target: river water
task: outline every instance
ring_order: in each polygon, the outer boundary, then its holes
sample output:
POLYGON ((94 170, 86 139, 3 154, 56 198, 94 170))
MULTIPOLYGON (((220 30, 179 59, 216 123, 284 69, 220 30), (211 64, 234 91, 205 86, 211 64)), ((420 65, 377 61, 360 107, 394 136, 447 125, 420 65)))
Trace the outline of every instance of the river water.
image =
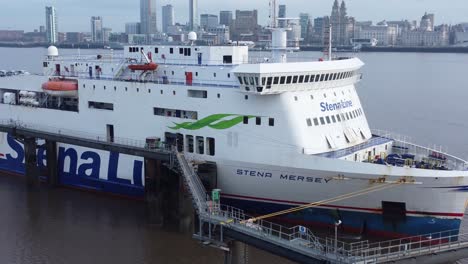
MULTIPOLYGON (((146 220, 145 206, 141 203, 66 189, 51 189, 29 190, 25 185, 23 179, 5 175, 0 177, 0 263, 113 263, 223 263, 223 256, 219 251, 201 246, 191 238, 191 234, 181 234, 170 228, 162 229, 149 225, 146 220)), ((358 84, 358 91, 371 127, 400 133, 411 137, 414 142, 427 146, 442 145, 444 150, 468 160, 468 140, 463 136, 468 135, 468 101, 468 83, 465 79, 468 75, 468 54, 377 53, 362 53, 356 55, 367 64, 362 71, 364 75, 363 81, 358 84)), ((41 61, 46 49, 29 49, 0 48, 0 70, 22 69, 35 73, 41 72, 41 61)), ((248 253, 249 263, 288 263, 284 259, 250 248, 248 253)), ((292 53, 293 57, 319 58, 319 52, 292 53)), ((109 51, 81 50, 81 54, 105 53, 109 51)), ((78 50, 62 50, 63 54, 78 54, 78 50)), ((463 230, 468 231, 466 220, 463 230)))

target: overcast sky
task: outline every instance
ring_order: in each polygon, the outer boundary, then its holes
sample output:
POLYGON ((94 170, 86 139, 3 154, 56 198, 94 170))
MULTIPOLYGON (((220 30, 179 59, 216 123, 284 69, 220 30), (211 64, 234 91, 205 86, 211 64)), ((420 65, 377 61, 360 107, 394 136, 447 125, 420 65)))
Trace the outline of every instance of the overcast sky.
MULTIPOLYGON (((10 0, 2 0, 0 12, 0 29, 22 29, 29 31, 45 24, 45 5, 54 5, 57 9, 60 32, 83 31, 90 31, 90 16, 102 16, 104 20, 104 26, 112 28, 114 32, 123 31, 125 22, 139 21, 139 0, 10 0)), ((355 17, 358 21, 369 20, 376 22, 383 20, 398 20, 402 19, 419 20, 425 11, 436 13, 436 24, 444 23, 451 24, 462 22, 468 22, 468 0, 347 0, 348 14, 355 17)), ((218 14, 220 10, 253 9, 258 9, 260 24, 266 24, 268 17, 268 0, 199 0, 199 14, 205 13, 218 14)), ((312 17, 316 17, 330 14, 332 5, 334 0, 280 0, 280 4, 287 4, 287 17, 297 17, 300 12, 310 13, 312 17)), ((175 9, 176 22, 185 23, 188 19, 188 0, 159 0, 158 5, 158 27, 161 27, 161 5, 172 4, 175 9)))

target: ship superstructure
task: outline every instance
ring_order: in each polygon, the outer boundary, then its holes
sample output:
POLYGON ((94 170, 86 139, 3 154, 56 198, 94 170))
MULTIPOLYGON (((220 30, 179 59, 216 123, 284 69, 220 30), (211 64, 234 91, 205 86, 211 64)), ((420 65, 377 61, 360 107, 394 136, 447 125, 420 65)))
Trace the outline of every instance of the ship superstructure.
MULTIPOLYGON (((363 62, 356 58, 338 58, 305 62, 287 62, 284 29, 273 30, 272 58, 250 58, 248 47, 242 46, 150 45, 127 46, 122 55, 100 54, 93 56, 60 56, 56 47, 50 47, 43 63, 44 74, 5 77, 0 79, 0 118, 99 135, 111 141, 115 138, 137 139, 158 138, 176 147, 196 163, 212 162, 217 165, 218 185, 223 191, 224 202, 259 213, 267 213, 355 192, 387 182, 406 182, 395 187, 288 215, 287 221, 309 224, 332 225, 339 220, 351 231, 365 230, 391 236, 419 234, 458 229, 464 214, 468 181, 465 161, 441 152, 421 147, 384 133, 371 132, 355 86, 362 78, 360 72, 363 62)), ((58 151, 61 184, 139 197, 143 195, 143 161, 139 158, 60 144, 58 151)), ((0 140, 0 169, 18 172, 23 172, 24 151, 21 144, 8 135, 1 135, 0 140)), ((45 166, 41 158, 38 166, 45 166)))

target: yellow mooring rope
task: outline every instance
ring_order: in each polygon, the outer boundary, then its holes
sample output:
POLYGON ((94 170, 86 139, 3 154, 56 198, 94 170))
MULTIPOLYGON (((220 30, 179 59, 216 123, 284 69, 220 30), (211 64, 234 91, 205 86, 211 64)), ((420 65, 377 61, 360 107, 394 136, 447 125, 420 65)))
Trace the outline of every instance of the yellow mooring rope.
POLYGON ((351 198, 386 189, 404 184, 407 181, 403 180, 398 181, 400 182, 394 183, 388 183, 379 186, 375 186, 358 191, 328 199, 308 204, 278 212, 242 221, 241 223, 244 224, 247 222, 253 222, 265 219, 295 212, 300 211, 318 206, 335 202, 351 198))

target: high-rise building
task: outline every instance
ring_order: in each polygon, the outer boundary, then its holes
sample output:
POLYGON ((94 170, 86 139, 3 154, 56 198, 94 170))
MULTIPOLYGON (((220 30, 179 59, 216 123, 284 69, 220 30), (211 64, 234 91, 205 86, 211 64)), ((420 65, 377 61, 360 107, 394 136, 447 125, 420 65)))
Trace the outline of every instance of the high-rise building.
POLYGON ((330 18, 327 16, 323 17, 319 17, 315 19, 314 20, 313 32, 312 43, 320 45, 324 45, 325 43, 325 39, 329 36, 325 36, 330 23, 330 18))
POLYGON ((215 28, 219 25, 218 16, 210 14, 201 14, 200 17, 200 25, 202 29, 206 30, 211 28, 215 28))
POLYGON ((102 40, 104 43, 108 43, 110 39, 110 37, 112 33, 112 29, 110 28, 103 28, 102 31, 102 40))
POLYGON ((310 20, 310 15, 306 13, 300 13, 299 17, 300 17, 301 34, 301 38, 305 40, 306 39, 308 38, 308 28, 310 20))
POLYGON ((190 30, 194 31, 198 29, 198 0, 189 0, 189 30, 190 30))
POLYGON ((220 11, 220 15, 219 19, 220 19, 219 23, 220 25, 224 25, 228 27, 232 27, 233 21, 233 15, 232 11, 220 11))
POLYGON ((354 32, 354 26, 355 22, 354 18, 347 16, 347 9, 344 0, 342 1, 340 5, 338 0, 335 0, 332 10, 332 13, 330 18, 330 22, 332 27, 332 45, 346 45, 350 44, 350 39, 353 38, 354 32))
POLYGON ((39 32, 42 33, 46 33, 46 30, 45 26, 40 26, 39 28, 39 32))
POLYGON ((162 32, 164 33, 168 33, 168 30, 169 26, 173 26, 174 24, 174 9, 172 5, 168 4, 168 5, 162 7, 162 32))
POLYGON ((50 7, 46 7, 46 36, 47 42, 53 44, 57 42, 58 40, 57 20, 55 7, 51 6, 50 7))
POLYGON ((141 34, 140 25, 142 25, 138 22, 133 22, 131 23, 126 23, 125 26, 125 33, 128 34, 141 34))
POLYGON ((252 41, 256 40, 257 31, 259 27, 258 24, 258 10, 236 10, 236 18, 234 24, 234 28, 231 33, 233 40, 244 41, 252 41))
POLYGON ((140 5, 141 33, 144 34, 149 35, 158 33, 157 29, 157 25, 156 4, 156 0, 140 0, 140 5))
POLYGON ((279 5, 279 11, 278 18, 280 18, 279 22, 278 23, 279 27, 284 28, 287 26, 286 22, 287 21, 283 19, 286 18, 286 5, 279 5))
POLYGON ((91 19, 91 36, 92 42, 97 43, 103 42, 104 41, 103 34, 103 22, 102 17, 98 16, 92 16, 91 19))

